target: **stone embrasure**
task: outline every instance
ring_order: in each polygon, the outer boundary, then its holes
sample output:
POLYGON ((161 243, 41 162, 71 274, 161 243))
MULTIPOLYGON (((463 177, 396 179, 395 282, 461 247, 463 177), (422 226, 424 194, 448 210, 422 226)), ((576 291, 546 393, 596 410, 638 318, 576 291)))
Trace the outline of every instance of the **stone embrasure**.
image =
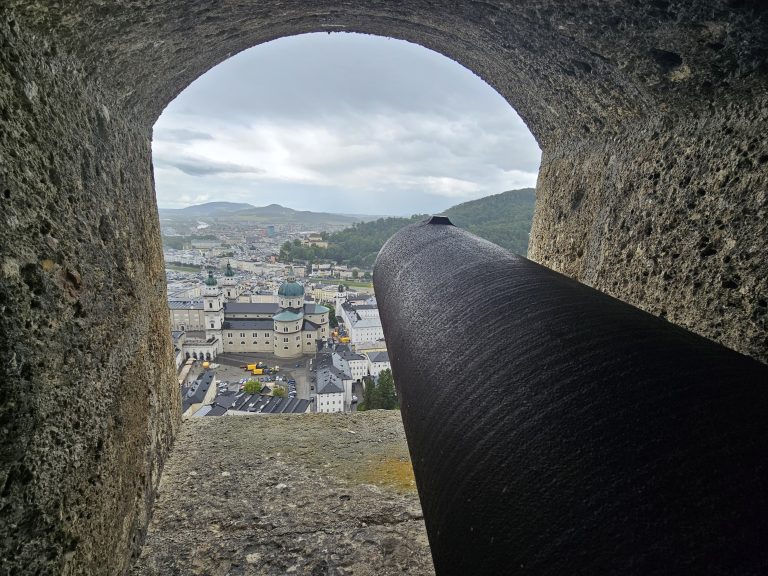
POLYGON ((483 77, 521 114, 543 151, 530 253, 536 260, 764 362, 768 361, 768 139, 768 4, 755 0, 711 0, 482 2, 265 0, 261 2, 194 0, 45 2, 40 0, 6 0, 0 4, 0 354, 1 568, 13 573, 120 574, 140 544, 158 476, 179 420, 151 157, 151 129, 164 107, 198 76, 236 52, 279 37, 307 32, 346 30, 396 37, 439 51, 483 77))
POLYGON ((373 411, 351 415, 313 414, 297 416, 257 416, 185 419, 173 452, 166 465, 145 545, 131 575, 135 576, 178 574, 222 575, 303 574, 378 576, 399 574, 428 575, 434 572, 399 411, 373 411))

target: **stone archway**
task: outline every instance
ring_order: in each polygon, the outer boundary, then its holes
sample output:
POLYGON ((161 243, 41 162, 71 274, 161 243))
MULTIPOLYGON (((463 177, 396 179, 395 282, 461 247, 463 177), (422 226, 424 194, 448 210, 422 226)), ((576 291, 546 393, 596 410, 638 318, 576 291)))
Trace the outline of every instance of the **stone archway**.
POLYGON ((277 37, 305 32, 347 30, 398 37, 437 50, 479 74, 515 107, 543 148, 531 252, 533 259, 764 361, 768 359, 766 331, 768 200, 767 88, 768 16, 762 2, 660 0, 648 3, 553 0, 535 3, 333 2, 159 2, 144 6, 84 1, 50 10, 44 1, 10 0, 0 12, 0 186, 3 301, 11 312, 0 317, 5 362, 0 369, 5 386, 4 432, 11 431, 0 456, 5 465, 3 556, 17 572, 121 571, 138 548, 164 460, 179 422, 179 400, 173 365, 158 222, 153 193, 150 141, 152 124, 167 103, 197 76, 235 52, 277 37), (64 368, 69 382, 36 395, 30 381, 54 377, 64 368), (107 406, 96 383, 109 383, 113 400, 107 406), (65 404, 72 419, 50 418, 65 404), (56 440, 77 436, 77 446, 56 440))

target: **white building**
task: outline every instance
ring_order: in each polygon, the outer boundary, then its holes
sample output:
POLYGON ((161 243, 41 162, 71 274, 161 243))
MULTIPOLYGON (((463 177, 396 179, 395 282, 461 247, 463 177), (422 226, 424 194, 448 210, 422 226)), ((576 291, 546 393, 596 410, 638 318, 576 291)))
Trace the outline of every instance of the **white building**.
POLYGON ((339 346, 332 356, 333 364, 337 369, 341 370, 350 376, 353 381, 360 381, 364 377, 368 375, 369 365, 368 357, 350 351, 345 347, 339 346))
POLYGON ((320 353, 317 357, 315 374, 316 378, 316 389, 315 412, 342 412, 351 410, 352 392, 352 376, 334 365, 332 354, 328 353, 320 353))
POLYGON ((369 374, 375 378, 377 378, 382 371, 391 368, 389 357, 387 352, 371 352, 366 355, 368 362, 368 368, 369 374))
POLYGON ((375 341, 384 339, 383 330, 375 297, 371 296, 360 298, 349 298, 341 305, 340 309, 337 313, 342 319, 345 325, 352 344, 375 341))

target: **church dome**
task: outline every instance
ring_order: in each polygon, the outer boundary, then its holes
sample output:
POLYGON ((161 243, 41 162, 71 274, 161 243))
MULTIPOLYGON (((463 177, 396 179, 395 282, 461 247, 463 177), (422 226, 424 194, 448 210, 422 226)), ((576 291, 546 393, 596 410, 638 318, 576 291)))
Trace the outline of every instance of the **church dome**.
POLYGON ((230 263, 228 262, 226 267, 225 276, 226 277, 234 277, 235 275, 230 263))
POLYGON ((217 285, 217 281, 215 277, 213 275, 213 271, 209 269, 207 278, 204 283, 208 286, 215 286, 217 285))
POLYGON ((292 281, 288 281, 281 284, 278 290, 278 295, 285 297, 303 297, 304 293, 304 287, 299 283, 294 280, 292 281))
POLYGON ((289 298, 294 297, 303 297, 304 293, 304 289, 303 285, 297 282, 293 268, 292 266, 289 270, 286 281, 281 284, 278 290, 278 296, 281 296, 289 298))

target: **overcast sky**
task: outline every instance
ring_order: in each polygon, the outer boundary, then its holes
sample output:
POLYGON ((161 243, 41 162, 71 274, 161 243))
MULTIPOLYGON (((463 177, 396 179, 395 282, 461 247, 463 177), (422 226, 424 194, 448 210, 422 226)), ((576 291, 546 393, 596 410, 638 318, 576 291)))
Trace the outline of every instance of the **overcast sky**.
POLYGON ((246 202, 259 206, 276 203, 296 209, 343 213, 408 215, 416 213, 436 213, 458 203, 515 188, 534 187, 541 154, 530 132, 511 107, 479 77, 448 58, 414 44, 376 36, 319 33, 284 38, 252 48, 225 61, 195 81, 168 106, 154 127, 153 152, 158 205, 162 208, 178 208, 210 201, 246 202))

